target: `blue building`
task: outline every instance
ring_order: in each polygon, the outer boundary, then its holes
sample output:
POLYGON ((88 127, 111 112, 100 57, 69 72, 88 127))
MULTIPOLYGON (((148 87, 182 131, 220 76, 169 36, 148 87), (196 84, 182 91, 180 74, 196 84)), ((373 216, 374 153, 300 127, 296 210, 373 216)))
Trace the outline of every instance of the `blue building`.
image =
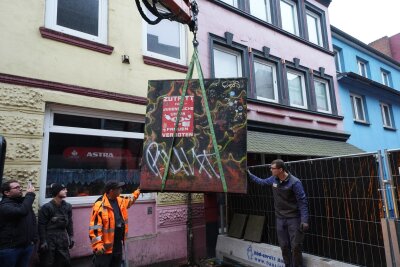
POLYGON ((400 63, 381 53, 335 27, 331 26, 333 49, 334 49, 338 83, 340 103, 344 117, 344 130, 351 134, 348 142, 368 152, 387 149, 400 148, 400 142, 400 63))

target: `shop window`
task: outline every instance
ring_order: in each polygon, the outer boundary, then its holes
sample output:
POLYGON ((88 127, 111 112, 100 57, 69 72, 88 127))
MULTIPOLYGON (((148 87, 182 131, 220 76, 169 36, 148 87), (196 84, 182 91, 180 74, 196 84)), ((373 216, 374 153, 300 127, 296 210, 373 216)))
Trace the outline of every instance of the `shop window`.
POLYGON ((109 180, 116 180, 126 182, 122 193, 131 193, 140 185, 140 166, 143 150, 144 124, 139 117, 135 121, 125 116, 110 116, 110 114, 80 113, 69 112, 62 109, 48 109, 46 115, 45 138, 45 145, 43 151, 43 171, 41 187, 41 199, 51 198, 48 188, 53 183, 61 183, 67 186, 69 196, 72 200, 76 198, 88 197, 102 195, 105 183, 109 180))

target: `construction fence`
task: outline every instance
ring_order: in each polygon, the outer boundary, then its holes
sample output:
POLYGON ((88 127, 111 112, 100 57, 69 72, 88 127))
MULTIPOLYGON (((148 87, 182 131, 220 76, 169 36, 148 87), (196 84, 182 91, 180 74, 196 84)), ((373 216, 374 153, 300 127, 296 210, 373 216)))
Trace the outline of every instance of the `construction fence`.
MULTIPOLYGON (((308 198, 310 227, 304 242, 304 252, 310 254, 360 266, 400 266, 398 246, 398 202, 400 198, 400 150, 385 151, 383 156, 381 152, 287 162, 288 171, 301 180, 308 198)), ((227 212, 228 224, 235 214, 257 215, 263 217, 264 221, 258 242, 265 243, 278 246, 275 225, 274 205, 271 187, 258 185, 248 180, 248 194, 227 194, 227 212)), ((271 176, 269 165, 250 166, 251 172, 262 178, 271 176)))

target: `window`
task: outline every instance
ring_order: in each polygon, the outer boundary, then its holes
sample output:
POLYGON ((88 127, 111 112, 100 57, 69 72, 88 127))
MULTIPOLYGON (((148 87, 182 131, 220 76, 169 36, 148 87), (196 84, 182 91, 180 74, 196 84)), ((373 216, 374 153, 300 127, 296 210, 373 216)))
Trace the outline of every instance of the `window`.
MULTIPOLYGON (((45 133, 42 166, 43 170, 40 189, 48 188, 51 183, 61 183, 65 184, 72 202, 92 202, 101 194, 106 181, 113 179, 125 182, 123 193, 130 193, 140 185, 140 164, 143 150, 144 124, 139 116, 104 113, 77 109, 69 109, 57 107, 46 109, 45 133)), ((41 190, 41 201, 51 197, 48 190, 41 190)))
POLYGON ((214 74, 215 78, 228 78, 241 77, 243 76, 242 71, 242 58, 240 53, 238 52, 226 49, 220 46, 214 46, 213 50, 214 70, 214 74))
POLYGON ((299 35, 298 23, 297 14, 297 7, 295 2, 288 0, 281 0, 280 3, 280 9, 281 17, 282 29, 291 33, 295 35, 299 35))
POLYGON ((367 72, 367 63, 363 61, 359 60, 358 61, 359 74, 364 77, 368 77, 367 72))
POLYGON ((356 121, 362 122, 366 122, 366 118, 365 113, 363 99, 361 96, 357 95, 350 95, 352 106, 353 115, 353 119, 356 121))
MULTIPOLYGON (((183 25, 177 22, 166 20, 162 20, 161 22, 155 25, 149 25, 145 22, 144 25, 145 28, 144 33, 147 35, 143 38, 144 42, 143 46, 145 55, 167 61, 183 65, 186 65, 186 55, 187 51, 186 44, 186 34, 185 29, 183 25)), ((149 10, 145 9, 143 10, 147 10, 147 15, 152 21, 156 18, 149 10)))
POLYGON ((221 0, 221 1, 226 3, 232 6, 237 7, 238 7, 238 0, 221 0))
POLYGON ((381 103, 380 105, 381 109, 383 124, 384 127, 393 128, 392 120, 391 115, 391 107, 387 104, 381 103))
POLYGON ((258 18, 267 22, 271 22, 271 18, 270 13, 271 15, 270 6, 270 0, 259 0, 255 1, 249 1, 250 7, 250 14, 258 18))
POLYGON ((315 79, 314 82, 315 93, 316 97, 317 109, 320 112, 328 113, 332 113, 330 95, 329 85, 327 81, 322 80, 318 79, 315 79))
POLYGON ((108 4, 108 0, 87 0, 83 1, 79 0, 46 0, 46 4, 45 25, 47 28, 85 39, 101 43, 106 44, 107 40, 107 24, 108 4))
POLYGON ((340 51, 336 49, 334 49, 334 56, 336 68, 337 73, 338 72, 342 72, 341 60, 340 55, 341 57, 340 51))
POLYGON ((255 83, 257 99, 274 102, 278 102, 278 95, 277 82, 276 67, 274 64, 259 60, 254 60, 255 83))
POLYGON ((322 36, 321 19, 320 15, 317 14, 309 10, 306 10, 307 27, 308 31, 308 35, 309 41, 317 45, 322 46, 323 46, 322 36))
POLYGON ((304 75, 298 72, 292 71, 287 71, 288 88, 289 94, 290 105, 296 107, 303 108, 307 109, 307 100, 305 86, 304 75))
POLYGON ((382 84, 387 85, 385 86, 390 86, 389 79, 389 75, 391 75, 387 72, 382 70, 381 73, 382 80, 382 84))

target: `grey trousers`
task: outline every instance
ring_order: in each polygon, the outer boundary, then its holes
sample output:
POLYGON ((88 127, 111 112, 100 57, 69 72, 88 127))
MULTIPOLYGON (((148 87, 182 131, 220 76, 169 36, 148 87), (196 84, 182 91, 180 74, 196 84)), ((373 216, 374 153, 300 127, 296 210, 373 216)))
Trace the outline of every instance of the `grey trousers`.
POLYGON ((304 238, 304 233, 300 229, 300 218, 276 218, 276 225, 278 241, 279 245, 281 249, 284 262, 286 267, 302 267, 302 246, 304 238))

